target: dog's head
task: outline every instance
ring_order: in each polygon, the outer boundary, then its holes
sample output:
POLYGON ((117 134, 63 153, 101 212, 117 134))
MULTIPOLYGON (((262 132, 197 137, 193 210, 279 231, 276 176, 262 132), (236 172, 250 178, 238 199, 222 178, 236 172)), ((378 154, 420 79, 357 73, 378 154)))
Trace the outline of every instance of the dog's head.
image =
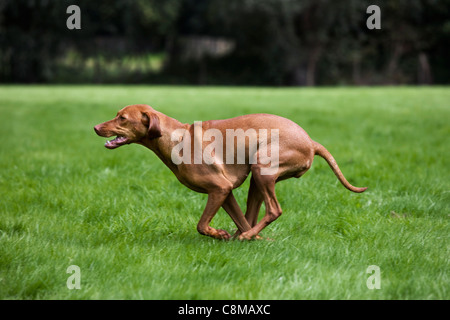
POLYGON ((147 105, 131 105, 124 108, 118 112, 115 118, 109 121, 96 125, 94 129, 98 136, 109 137, 116 136, 116 138, 105 143, 105 147, 109 149, 114 149, 123 145, 133 143, 139 142, 145 139, 153 139, 161 137, 160 121, 153 108, 147 105))

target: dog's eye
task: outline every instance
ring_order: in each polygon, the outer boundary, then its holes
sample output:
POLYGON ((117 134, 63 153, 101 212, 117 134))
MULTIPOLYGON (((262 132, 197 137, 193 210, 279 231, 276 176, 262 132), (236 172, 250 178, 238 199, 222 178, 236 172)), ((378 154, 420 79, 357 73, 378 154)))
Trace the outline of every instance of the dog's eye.
POLYGON ((119 119, 121 120, 125 120, 127 119, 123 116, 120 116, 119 119))

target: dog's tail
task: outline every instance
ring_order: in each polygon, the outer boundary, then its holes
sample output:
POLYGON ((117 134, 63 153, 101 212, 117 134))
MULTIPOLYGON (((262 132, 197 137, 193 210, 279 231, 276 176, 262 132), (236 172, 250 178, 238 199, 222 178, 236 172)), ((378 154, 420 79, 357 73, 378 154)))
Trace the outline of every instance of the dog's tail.
POLYGON ((339 168, 335 160, 331 154, 325 147, 318 143, 314 141, 313 142, 314 144, 315 154, 325 159, 339 180, 348 190, 358 193, 364 192, 367 188, 368 187, 364 187, 362 188, 356 187, 350 184, 346 179, 339 168))

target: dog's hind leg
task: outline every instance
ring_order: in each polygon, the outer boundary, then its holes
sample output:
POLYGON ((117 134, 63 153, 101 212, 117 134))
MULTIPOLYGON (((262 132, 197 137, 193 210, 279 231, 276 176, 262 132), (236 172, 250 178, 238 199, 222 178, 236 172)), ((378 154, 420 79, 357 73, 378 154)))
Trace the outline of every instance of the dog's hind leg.
MULTIPOLYGON (((266 209, 266 213, 264 217, 253 227, 248 231, 242 233, 239 237, 240 240, 248 240, 252 239, 258 235, 260 231, 268 225, 279 217, 282 213, 282 211, 275 194, 275 184, 277 179, 277 175, 261 175, 261 171, 259 166, 252 166, 252 176, 259 191, 260 191, 264 201, 266 209)), ((251 219, 254 219, 253 215, 251 219)))
MULTIPOLYGON (((259 190, 252 175, 250 185, 248 193, 247 202, 247 206, 245 216, 245 218, 249 225, 250 229, 256 226, 261 205, 262 205, 263 199, 262 193, 259 190)), ((233 238, 238 237, 242 232, 249 231, 247 230, 240 230, 239 228, 233 236, 233 238)))

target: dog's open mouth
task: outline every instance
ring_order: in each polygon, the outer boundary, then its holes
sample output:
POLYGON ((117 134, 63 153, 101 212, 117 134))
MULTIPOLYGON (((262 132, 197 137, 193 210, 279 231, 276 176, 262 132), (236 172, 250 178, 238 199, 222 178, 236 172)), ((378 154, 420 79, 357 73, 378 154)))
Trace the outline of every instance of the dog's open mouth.
POLYGON ((114 149, 118 147, 128 143, 128 138, 121 136, 117 136, 115 139, 107 141, 105 144, 105 147, 109 149, 114 149))

